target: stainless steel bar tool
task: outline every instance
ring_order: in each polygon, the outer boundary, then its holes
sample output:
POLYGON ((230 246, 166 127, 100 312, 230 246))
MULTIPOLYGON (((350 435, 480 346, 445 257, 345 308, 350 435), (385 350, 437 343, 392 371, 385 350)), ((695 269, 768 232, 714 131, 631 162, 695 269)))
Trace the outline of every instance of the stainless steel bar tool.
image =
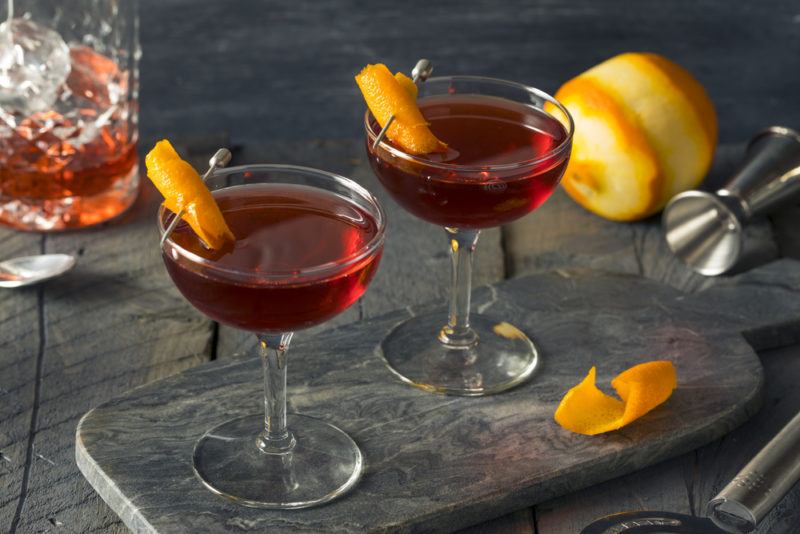
POLYGON ((728 532, 741 533, 752 531, 773 507, 778 503, 800 478, 800 412, 737 474, 737 475, 717 496, 708 503, 707 514, 717 526, 728 532))
POLYGON ((652 533, 723 534, 727 533, 744 534, 753 531, 758 524, 800 479, 800 413, 798 413, 786 425, 707 505, 706 517, 696 517, 672 512, 650 511, 626 512, 615 514, 599 519, 583 529, 581 534, 641 534, 652 533))
POLYGON ((800 133, 785 127, 771 127, 757 134, 750 142, 745 160, 728 184, 714 193, 694 190, 678 194, 667 205, 661 219, 666 241, 674 254, 696 271, 707 276, 721 275, 734 267, 742 255, 744 247, 744 228, 755 217, 763 215, 800 198, 800 133))

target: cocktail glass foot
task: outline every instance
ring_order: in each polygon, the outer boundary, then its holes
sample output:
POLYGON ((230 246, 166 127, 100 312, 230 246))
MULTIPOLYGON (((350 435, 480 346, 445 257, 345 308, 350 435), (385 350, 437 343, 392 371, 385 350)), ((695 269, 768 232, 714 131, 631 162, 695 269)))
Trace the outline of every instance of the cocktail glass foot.
POLYGON ((288 428, 292 429, 284 449, 269 450, 259 439, 254 440, 253 429, 264 425, 264 414, 253 414, 228 421, 206 432, 196 444, 193 457, 195 472, 209 490, 240 504, 267 509, 289 509, 309 507, 327 502, 346 492, 357 483, 363 468, 362 454, 352 439, 340 429, 316 418, 294 414, 287 415, 288 428))
POLYGON ((540 362, 539 352, 532 340, 517 328, 508 323, 479 314, 470 315, 468 334, 459 340, 450 339, 447 326, 437 332, 436 325, 440 324, 445 312, 439 311, 414 317, 398 325, 383 341, 380 347, 381 353, 390 370, 404 382, 427 391, 452 395, 481 396, 500 392, 521 384, 533 375, 540 362))

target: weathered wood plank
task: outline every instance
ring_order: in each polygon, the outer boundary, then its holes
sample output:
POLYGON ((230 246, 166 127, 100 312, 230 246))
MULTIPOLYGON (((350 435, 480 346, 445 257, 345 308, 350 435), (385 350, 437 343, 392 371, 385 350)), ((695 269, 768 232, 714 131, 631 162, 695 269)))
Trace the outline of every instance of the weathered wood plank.
POLYGON ((683 513, 692 513, 690 496, 687 489, 691 483, 691 463, 685 455, 641 470, 626 476, 616 479, 546 502, 535 507, 537 534, 574 534, 596 519, 612 513, 629 510, 665 510, 683 513))
MULTIPOLYGON (((63 278, 42 287, 44 344, 38 385, 40 391, 37 415, 33 425, 32 459, 29 469, 29 480, 18 528, 19 532, 44 531, 58 527, 65 531, 83 532, 91 530, 120 531, 123 527, 116 516, 83 480, 74 463, 74 431, 78 418, 98 403, 131 388, 174 373, 210 359, 213 326, 180 298, 166 275, 160 258, 155 212, 160 201, 153 187, 147 184, 134 208, 120 219, 97 228, 78 232, 48 235, 45 240, 45 251, 71 253, 78 257, 77 267, 63 278)), ((17 328, 17 332, 37 331, 37 321, 17 328)))
POLYGON ((527 508, 478 525, 461 530, 458 534, 535 534, 536 532, 532 509, 527 508))
POLYGON ((588 212, 575 204, 560 187, 547 202, 531 214, 505 227, 504 234, 509 275, 513 276, 574 266, 636 274, 642 273, 636 239, 637 233, 634 225, 606 221, 588 212))
MULTIPOLYGON (((41 288, 23 288, 16 290, 3 289, 0 304, 0 489, 0 531, 10 531, 19 520, 18 512, 21 495, 27 490, 31 452, 29 448, 31 423, 35 416, 36 397, 39 393, 36 387, 37 374, 40 370, 39 354, 40 350, 39 311, 41 288)), ((17 233, 7 230, 0 230, 0 255, 3 259, 40 253, 42 240, 39 235, 17 233)))
POLYGON ((800 219, 800 205, 793 205, 785 208, 770 217, 775 233, 775 238, 778 244, 780 251, 780 256, 792 258, 800 258, 800 234, 797 230, 800 219))

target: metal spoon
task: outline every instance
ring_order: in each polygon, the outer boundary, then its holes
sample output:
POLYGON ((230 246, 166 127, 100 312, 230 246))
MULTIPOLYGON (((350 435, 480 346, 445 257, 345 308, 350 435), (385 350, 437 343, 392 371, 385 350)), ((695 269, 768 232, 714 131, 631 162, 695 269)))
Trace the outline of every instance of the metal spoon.
POLYGON ((59 276, 70 270, 75 264, 75 259, 72 255, 60 254, 46 254, 14 258, 0 263, 0 288, 13 288, 25 286, 41 282, 45 280, 59 276))

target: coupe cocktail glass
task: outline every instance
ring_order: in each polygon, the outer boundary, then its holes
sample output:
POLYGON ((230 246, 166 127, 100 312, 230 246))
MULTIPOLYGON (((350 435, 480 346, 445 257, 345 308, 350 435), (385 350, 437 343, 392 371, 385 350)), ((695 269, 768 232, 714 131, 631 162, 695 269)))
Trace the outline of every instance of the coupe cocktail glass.
POLYGON ((373 148, 380 127, 368 111, 365 116, 366 144, 372 168, 385 188, 402 207, 424 220, 445 227, 452 258, 452 282, 448 322, 442 327, 442 317, 434 312, 414 317, 396 327, 380 345, 389 368, 403 381, 426 390, 450 394, 475 396, 499 392, 517 385, 532 375, 540 359, 535 344, 521 331, 507 322, 481 314, 470 315, 471 265, 480 229, 505 224, 529 213, 547 200, 561 179, 570 157, 573 123, 568 111, 556 100, 542 91, 513 82, 479 77, 457 76, 432 78, 419 85, 419 105, 434 134, 450 146, 447 153, 417 156, 407 153, 385 138, 373 148))
MULTIPOLYGON (((295 330, 320 324, 346 309, 362 295, 377 269, 384 243, 385 215, 371 193, 349 179, 323 171, 286 165, 256 165, 218 170, 207 183, 236 239, 234 244, 217 251, 208 251, 184 221, 179 224, 161 249, 168 272, 181 293, 199 310, 218 322, 255 333, 258 337, 264 373, 265 414, 242 415, 208 430, 195 445, 194 471, 211 491, 246 505, 267 508, 302 508, 326 502, 348 491, 357 481, 362 469, 362 455, 353 440, 339 428, 318 419, 286 412, 286 352, 295 330)), ((174 215, 162 206, 159 222, 162 233, 174 215)))

